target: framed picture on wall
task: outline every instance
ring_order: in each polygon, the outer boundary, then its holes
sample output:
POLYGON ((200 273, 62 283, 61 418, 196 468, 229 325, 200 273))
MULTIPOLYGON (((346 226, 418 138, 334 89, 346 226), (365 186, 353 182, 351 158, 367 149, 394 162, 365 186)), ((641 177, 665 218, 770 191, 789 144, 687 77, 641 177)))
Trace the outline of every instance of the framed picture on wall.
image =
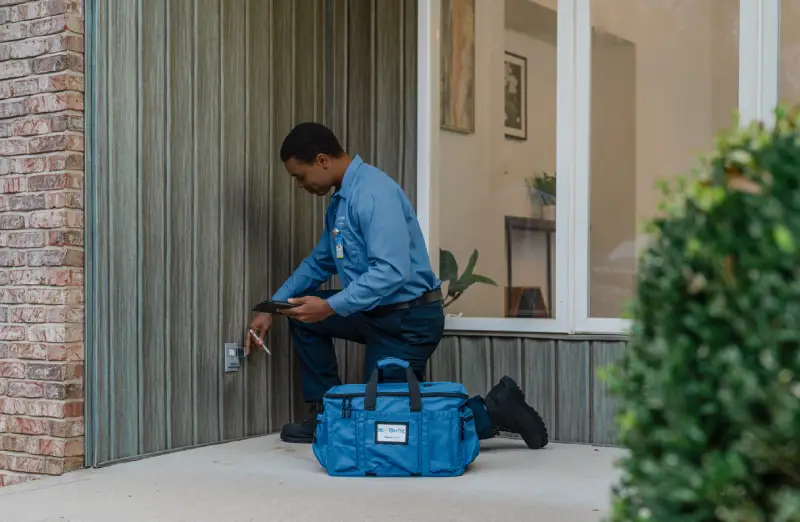
POLYGON ((475 0, 442 0, 441 6, 440 87, 440 126, 444 129, 466 134, 474 133, 475 129, 475 0))
POLYGON ((522 140, 527 140, 527 59, 522 56, 506 51, 505 56, 505 80, 504 95, 505 117, 504 124, 506 137, 522 140))

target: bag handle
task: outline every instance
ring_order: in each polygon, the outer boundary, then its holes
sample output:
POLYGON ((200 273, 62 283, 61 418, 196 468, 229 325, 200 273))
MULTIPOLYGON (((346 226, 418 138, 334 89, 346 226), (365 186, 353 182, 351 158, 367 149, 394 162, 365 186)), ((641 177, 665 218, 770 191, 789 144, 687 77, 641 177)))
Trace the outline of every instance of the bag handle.
POLYGON ((369 380, 366 386, 366 393, 364 407, 365 411, 373 411, 376 409, 377 395, 377 387, 379 380, 382 380, 382 370, 390 366, 397 366, 405 369, 407 383, 408 383, 410 402, 410 411, 415 412, 421 411, 422 407, 420 384, 413 370, 407 361, 395 358, 385 358, 378 361, 377 368, 373 371, 369 380))

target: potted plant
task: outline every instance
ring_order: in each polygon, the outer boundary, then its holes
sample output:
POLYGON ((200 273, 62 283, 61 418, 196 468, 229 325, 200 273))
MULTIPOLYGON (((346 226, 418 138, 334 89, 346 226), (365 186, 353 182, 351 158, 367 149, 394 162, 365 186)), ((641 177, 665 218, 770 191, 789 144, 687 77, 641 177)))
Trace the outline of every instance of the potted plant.
POLYGON ((526 178, 526 183, 533 208, 539 210, 534 212, 534 217, 538 217, 542 219, 554 221, 556 218, 556 180, 555 172, 552 176, 546 172, 542 172, 540 176, 526 178))
POLYGON ((445 308, 447 307, 460 297, 468 288, 477 283, 498 286, 493 280, 485 276, 474 273, 474 269, 478 259, 478 251, 474 250, 463 273, 459 275, 458 270, 458 264, 453 254, 449 251, 440 249, 439 266, 439 277, 442 282, 447 284, 447 293, 443 304, 445 308))

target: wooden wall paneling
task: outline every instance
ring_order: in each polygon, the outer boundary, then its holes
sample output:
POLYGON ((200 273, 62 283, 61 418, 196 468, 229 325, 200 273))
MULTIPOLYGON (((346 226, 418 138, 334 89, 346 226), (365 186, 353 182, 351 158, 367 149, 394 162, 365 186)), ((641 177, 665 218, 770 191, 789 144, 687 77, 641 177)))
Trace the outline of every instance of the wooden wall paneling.
POLYGON ((111 158, 109 169, 111 176, 109 187, 109 199, 113 209, 109 216, 109 233, 115 239, 111 244, 109 263, 110 269, 109 277, 111 314, 111 399, 113 403, 113 456, 119 458, 137 454, 139 449, 138 400, 138 372, 140 356, 138 325, 138 244, 141 238, 138 220, 138 179, 139 173, 137 139, 138 130, 137 105, 138 69, 137 6, 136 2, 116 2, 110 4, 108 21, 112 36, 109 41, 109 62, 113 68, 109 88, 113 95, 110 100, 109 129, 109 146, 117 152, 111 158))
POLYGON ((402 85, 400 93, 403 101, 403 111, 402 115, 403 129, 401 168, 399 180, 411 202, 416 207, 417 183, 417 78, 417 53, 418 49, 417 40, 417 30, 418 2, 406 1, 402 3, 402 40, 400 48, 402 49, 402 85))
MULTIPOLYGON (((272 86, 274 65, 273 60, 274 48, 273 5, 279 2, 264 2, 257 0, 247 0, 247 6, 247 93, 246 104, 247 126, 247 148, 246 152, 247 170, 245 210, 246 249, 245 264, 245 290, 247 311, 254 304, 270 295, 270 280, 281 265, 276 261, 287 252, 273 248, 273 235, 285 222, 275 223, 272 205, 280 199, 273 190, 270 164, 275 153, 272 134, 273 102, 272 86)), ((285 348, 278 344, 276 335, 272 334, 267 341, 273 354, 269 356, 262 350, 258 350, 247 359, 245 371, 246 389, 246 436, 268 433, 270 427, 269 420, 273 386, 269 383, 270 369, 285 348)), ((275 319, 277 329, 281 328, 280 319, 275 319)))
POLYGON ((550 439, 555 438, 556 422, 555 356, 556 340, 522 339, 523 379, 519 384, 524 389, 527 402, 538 411, 547 426, 550 439))
POLYGON ((195 408, 197 431, 196 443, 201 444, 220 440, 219 417, 219 392, 222 367, 222 355, 219 343, 220 293, 220 228, 222 187, 220 183, 220 130, 221 116, 220 79, 221 59, 220 50, 221 0, 196 0, 196 19, 197 23, 195 45, 196 61, 194 114, 195 126, 195 183, 193 256, 194 262, 193 294, 196 323, 195 408))
POLYGON ((193 379, 195 324, 191 306, 193 285, 192 263, 194 162, 193 108, 194 60, 194 0, 174 0, 169 3, 169 107, 169 177, 167 210, 169 227, 167 240, 168 266, 167 285, 170 289, 167 326, 171 380, 171 387, 169 391, 171 415, 171 447, 187 447, 194 443, 193 379))
POLYGON ((430 359, 430 375, 426 375, 426 380, 433 381, 456 382, 460 381, 459 370, 460 367, 459 362, 460 357, 459 338, 457 337, 446 336, 442 340, 437 348, 433 353, 430 359))
POLYGON ((97 199, 95 203, 97 215, 102 217, 96 221, 97 231, 94 244, 96 250, 98 282, 97 291, 97 304, 98 310, 96 322, 97 333, 96 338, 98 347, 104 347, 95 351, 97 359, 95 363, 96 369, 93 396, 99 399, 94 403, 96 409, 91 414, 94 454, 90 456, 90 461, 94 464, 111 460, 112 422, 110 369, 111 353, 107 348, 110 344, 109 317, 108 313, 110 289, 107 283, 109 279, 109 257, 110 241, 108 220, 101 218, 109 215, 110 207, 108 196, 108 189, 110 182, 109 168, 111 159, 109 128, 109 85, 110 81, 109 46, 111 27, 109 23, 109 5, 103 2, 98 2, 96 15, 98 28, 96 45, 97 51, 97 105, 94 116, 98 128, 96 148, 96 173, 95 178, 97 199))
MULTIPOLYGON (((485 396, 486 392, 490 389, 491 375, 491 337, 480 337, 464 336, 459 339, 459 352, 461 381, 465 386, 469 394, 485 396)), ((454 336, 447 336, 447 338, 457 338, 454 336)))
POLYGON ((140 245, 141 301, 144 305, 141 311, 141 335, 142 362, 139 392, 141 405, 140 428, 141 433, 140 452, 151 453, 167 449, 168 418, 165 398, 167 394, 166 368, 168 356, 165 336, 166 328, 167 287, 164 283, 166 276, 166 228, 168 224, 166 213, 167 152, 166 139, 166 116, 168 111, 166 103, 167 33, 167 4, 160 0, 140 0, 140 69, 141 79, 139 116, 142 122, 139 135, 141 155, 140 183, 138 191, 141 196, 140 216, 142 241, 140 245))
MULTIPOLYGON (((295 9, 293 20, 293 46, 295 56, 293 67, 294 116, 292 125, 308 121, 323 121, 323 111, 325 79, 323 40, 325 0, 307 0, 294 3, 295 9)), ((321 197, 310 194, 291 183, 293 204, 292 217, 294 230, 292 234, 291 271, 295 268, 310 252, 321 238, 323 221, 323 216, 320 211, 321 197)), ((290 341, 285 348, 291 353, 291 408, 292 418, 303 419, 308 413, 308 406, 303 400, 298 357, 290 341)), ((277 176, 291 179, 280 161, 277 176)))
POLYGON ((555 440, 567 442, 591 442, 591 402, 590 363, 590 341, 559 341, 556 347, 557 389, 555 440))
POLYGON ((618 411, 616 399, 610 395, 608 385, 597 375, 598 369, 611 365, 617 362, 625 350, 626 342, 609 342, 593 341, 592 346, 592 383, 593 387, 592 418, 593 422, 592 431, 593 443, 607 445, 617 445, 617 427, 615 418, 618 411))
MULTIPOLYGON (((347 131, 346 140, 343 145, 351 155, 359 154, 366 162, 373 162, 375 154, 374 127, 374 36, 373 11, 375 3, 371 0, 349 0, 347 7, 346 53, 348 57, 346 70, 347 80, 346 124, 347 131)), ((364 375, 365 348, 358 344, 348 342, 346 350, 346 382, 362 382, 364 375)))
POLYGON ((492 340, 492 376, 489 388, 497 384, 502 377, 506 375, 510 376, 518 385, 523 386, 523 380, 522 343, 520 339, 509 337, 494 337, 492 340))
MULTIPOLYGON (((295 87, 299 86, 294 63, 297 58, 295 23, 298 2, 282 0, 272 2, 272 50, 270 62, 273 73, 271 80, 273 103, 271 114, 264 119, 272 118, 271 152, 268 160, 271 183, 271 201, 262 203, 270 206, 270 238, 271 256, 263 261, 271 266, 270 293, 276 290, 294 270, 293 259, 296 228, 294 216, 295 198, 295 185, 292 179, 285 171, 279 153, 283 139, 295 124, 296 105, 301 101, 295 87)), ((270 429, 277 432, 284 423, 291 421, 291 357, 291 343, 287 319, 276 320, 271 335, 273 347, 273 354, 268 361, 271 378, 270 385, 270 429)))
POLYGON ((403 8, 404 0, 380 0, 372 3, 371 18, 371 53, 374 114, 372 135, 375 145, 373 160, 377 166, 399 182, 402 174, 403 139, 405 138, 403 120, 404 109, 403 82, 404 63, 403 56, 403 8))
MULTIPOLYGON (((222 126, 221 139, 222 168, 221 173, 221 245, 220 258, 222 278, 221 283, 221 337, 219 345, 228 342, 244 343, 245 327, 249 318, 249 301, 245 303, 245 241, 246 162, 247 124, 247 75, 246 70, 247 48, 246 0, 238 0, 234 2, 224 2, 222 9, 222 20, 221 51, 223 59, 221 73, 222 126)), ((221 420, 222 438, 226 440, 241 438, 245 432, 245 371, 223 374, 221 420)))

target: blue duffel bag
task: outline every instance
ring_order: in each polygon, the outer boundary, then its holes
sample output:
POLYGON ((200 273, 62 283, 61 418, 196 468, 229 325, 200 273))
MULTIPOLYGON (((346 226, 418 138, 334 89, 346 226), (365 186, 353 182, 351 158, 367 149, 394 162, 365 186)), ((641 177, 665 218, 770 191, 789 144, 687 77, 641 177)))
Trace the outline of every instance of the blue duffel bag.
POLYGON ((322 412, 318 414, 313 446, 313 451, 319 463, 332 476, 362 476, 395 477, 418 476, 449 477, 462 475, 479 454, 480 446, 471 410, 466 403, 468 396, 463 384, 446 382, 430 382, 420 383, 406 361, 394 358, 387 358, 379 361, 367 385, 350 384, 332 387, 324 396, 322 412), (382 370, 390 366, 405 367, 407 383, 382 383, 382 370))

